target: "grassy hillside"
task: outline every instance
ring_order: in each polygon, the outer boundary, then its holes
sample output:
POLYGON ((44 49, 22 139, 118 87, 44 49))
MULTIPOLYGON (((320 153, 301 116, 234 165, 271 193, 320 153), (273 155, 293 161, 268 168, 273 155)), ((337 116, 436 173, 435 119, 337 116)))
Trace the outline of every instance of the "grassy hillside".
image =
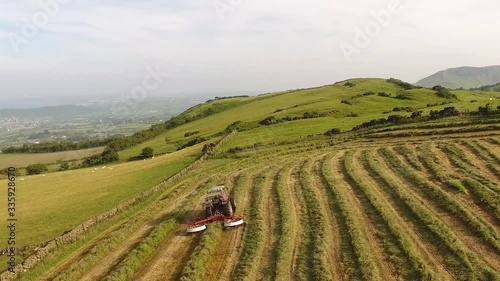
MULTIPOLYGON (((194 161, 200 154, 201 147, 197 146, 176 153, 151 159, 103 167, 81 169, 35 176, 25 176, 17 178, 17 191, 16 195, 18 220, 21 225, 17 233, 18 243, 22 246, 44 242, 61 234, 65 231, 90 218, 104 212, 150 188, 171 176, 194 161)), ((7 212, 0 212, 0 220, 6 221, 7 212)), ((0 236, 7 236, 7 230, 1 227, 0 236)), ((0 180, 0 186, 7 186, 7 180, 0 180)))
POLYGON ((452 68, 438 72, 428 77, 422 79, 414 84, 430 88, 436 85, 440 85, 445 87, 454 89, 461 88, 469 89, 487 85, 491 85, 500 82, 500 66, 490 66, 486 67, 466 67, 452 68))
POLYGON ((321 133, 335 127, 344 130, 350 130, 355 126, 373 119, 386 118, 390 115, 402 115, 409 116, 412 112, 392 110, 399 107, 410 108, 415 111, 422 110, 424 115, 428 115, 431 110, 440 110, 447 106, 455 106, 459 111, 477 110, 478 106, 483 106, 487 103, 492 103, 493 108, 500 104, 500 93, 468 91, 452 91, 459 99, 447 99, 437 96, 433 90, 423 88, 417 89, 405 90, 383 79, 354 79, 348 81, 356 85, 352 87, 345 86, 346 81, 332 85, 315 88, 264 95, 256 97, 228 99, 223 99, 205 103, 192 108, 183 114, 194 116, 211 108, 225 108, 222 111, 172 129, 154 139, 120 152, 120 157, 124 159, 139 155, 142 149, 147 146, 151 146, 159 153, 165 153, 174 151, 183 144, 196 137, 203 137, 208 139, 222 132, 234 122, 241 121, 240 127, 249 129, 230 141, 242 145, 249 145, 259 142, 277 142, 291 138, 321 133), (271 115, 277 118, 290 117, 302 117, 307 112, 311 113, 315 112, 326 115, 318 118, 304 119, 267 126, 258 123, 271 115), (397 93, 403 93, 411 99, 396 99, 397 93), (186 132, 200 132, 188 137, 183 137, 186 132), (377 94, 383 92, 391 97, 387 97, 377 94), (369 92, 374 94, 362 96, 369 92), (343 99, 350 104, 342 103, 343 99))
POLYGON ((473 90, 489 91, 492 92, 500 92, 500 82, 497 83, 492 85, 488 85, 482 86, 478 88, 474 88, 473 90))
MULTIPOLYGON (((266 135, 265 141, 279 141, 286 138, 321 133, 334 127, 344 130, 348 130, 355 126, 372 119, 383 118, 393 114, 410 116, 409 108, 414 111, 422 110, 424 115, 428 114, 430 110, 438 110, 449 105, 454 106, 461 110, 471 110, 487 103, 490 98, 496 98, 499 94, 480 92, 458 91, 454 92, 460 100, 442 98, 436 95, 433 90, 423 88, 406 90, 383 79, 354 79, 317 88, 289 91, 250 97, 218 98, 190 108, 175 118, 185 124, 178 126, 155 138, 120 152, 120 159, 124 161, 139 156, 143 148, 147 146, 153 147, 157 154, 171 153, 196 138, 203 138, 208 140, 221 135, 228 126, 235 122, 240 121, 238 130, 247 129, 246 135, 266 135), (323 116, 319 118, 302 119, 270 126, 263 126, 258 123, 268 117, 283 118, 296 118, 303 117, 305 113, 316 113, 323 116), (399 93, 411 99, 400 99, 396 98, 399 93), (392 111, 396 108, 406 108, 402 111, 392 111), (352 83, 356 86, 346 86, 347 82, 352 83), (378 95, 382 92, 385 96, 378 95)), ((252 138, 248 138, 248 145, 252 143, 252 138)))
POLYGON ((56 249, 32 270, 22 275, 19 280, 287 280, 295 278, 305 280, 498 280, 500 250, 498 164, 500 160, 500 133, 498 117, 484 118, 458 117, 429 122, 381 128, 359 132, 357 137, 349 134, 334 137, 316 136, 274 145, 246 149, 237 154, 238 158, 227 158, 221 150, 169 187, 153 202, 127 217, 121 217, 111 225, 93 230, 74 243, 56 249), (207 188, 215 184, 225 184, 235 196, 238 214, 244 215, 246 224, 239 228, 222 230, 219 224, 208 225, 204 233, 184 236, 185 224, 202 214, 201 203, 207 188), (484 131, 480 129, 489 124, 496 127, 484 131))
MULTIPOLYGON (((143 147, 152 146, 158 157, 144 161, 134 161, 111 166, 77 170, 18 179, 19 225, 18 240, 21 245, 40 243, 56 236, 80 223, 121 203, 169 177, 199 157, 204 144, 215 142, 234 127, 239 130, 205 162, 197 166, 177 184, 168 186, 153 204, 141 207, 136 215, 111 225, 67 248, 56 250, 38 272, 25 280, 38 280, 41 274, 48 274, 41 280, 97 280, 106 276, 111 280, 154 280, 160 278, 178 280, 181 275, 199 271, 208 281, 221 274, 223 280, 275 279, 275 267, 282 281, 288 279, 293 258, 293 275, 306 280, 326 280, 333 276, 346 276, 350 279, 380 280, 384 277, 406 279, 429 274, 439 276, 433 280, 454 280, 463 273, 474 279, 476 269, 483 277, 492 272, 490 262, 500 255, 491 251, 485 262, 476 250, 498 245, 498 230, 491 230, 490 224, 497 221, 496 213, 484 223, 466 209, 470 208, 484 216, 492 211, 476 204, 488 196, 474 193, 476 181, 495 192, 500 190, 493 175, 499 160, 499 118, 466 116, 346 133, 328 137, 322 134, 333 128, 348 131, 364 122, 394 115, 408 116, 421 109, 423 116, 451 105, 464 112, 490 103, 493 109, 500 105, 500 92, 453 91, 457 99, 441 98, 431 89, 404 89, 383 79, 355 79, 321 87, 250 97, 219 99, 193 107, 181 115, 192 119, 151 140, 120 152, 121 159, 138 156, 143 147), (221 250, 225 239, 201 240, 200 236, 183 236, 181 224, 196 216, 207 187, 222 183, 229 185, 237 198, 238 212, 245 215, 249 225, 234 231, 212 231, 216 237, 228 237, 234 251, 213 251, 214 242, 221 250), (427 222, 432 225, 448 224, 447 232, 460 237, 471 235, 476 248, 468 249, 461 243, 446 239, 447 234, 426 227, 427 222), (440 173, 426 156, 435 152, 452 156, 442 164, 451 175, 440 173), (473 158, 476 168, 455 152, 467 145, 469 151, 480 153, 481 159, 473 158), (431 215, 452 202, 455 209, 446 209, 447 214, 454 217, 443 222, 431 215), (196 138, 202 138, 202 142, 177 152, 177 148, 196 138), (405 249, 416 237, 425 241, 418 248, 405 249), (469 183, 468 191, 455 200, 449 197, 461 191, 464 183, 469 183), (403 223, 410 234, 399 233, 394 226, 403 223), (460 219, 461 213, 470 216, 458 226, 451 220, 460 219), (227 271, 217 264, 216 260, 228 260, 227 271), (199 262, 195 251, 204 252, 205 262, 199 262), (312 223, 319 227, 317 234, 306 227, 312 223), (305 257, 315 256, 314 270, 305 257), (412 186, 425 186, 430 194, 417 190, 412 186), (426 263, 427 249, 436 256, 426 263), (407 177, 400 169, 415 169, 407 177), (264 120, 282 120, 266 126, 264 120), (470 139, 470 143, 460 143, 457 139, 470 139), (287 243, 280 246, 281 234, 287 243), (421 209, 432 204, 431 211, 421 209), (473 232, 484 228, 485 234, 473 232), (264 261, 253 264, 250 259, 264 261), (289 225, 280 222, 283 216, 289 225), (344 264, 338 268, 331 268, 336 264, 344 264), (443 187, 448 195, 440 194, 443 187), (401 269, 392 268, 395 262, 401 269), (373 239, 379 242, 370 246, 373 239), (430 264, 430 268, 418 263, 430 264)), ((0 212, 0 220, 6 220, 6 212, 0 212)), ((0 229, 0 237, 6 237, 6 230, 0 229)), ((487 206, 498 208, 496 201, 487 206)), ((493 271, 500 268, 493 264, 493 271)))

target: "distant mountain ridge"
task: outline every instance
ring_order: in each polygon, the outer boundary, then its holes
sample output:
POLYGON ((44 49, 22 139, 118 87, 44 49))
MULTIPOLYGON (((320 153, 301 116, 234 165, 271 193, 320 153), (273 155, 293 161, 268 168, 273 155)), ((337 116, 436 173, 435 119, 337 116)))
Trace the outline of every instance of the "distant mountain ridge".
POLYGON ((438 85, 453 89, 460 88, 468 89, 473 88, 477 88, 488 85, 493 85, 500 82, 500 65, 494 65, 496 66, 478 67, 470 67, 468 66, 448 69, 441 71, 422 79, 414 84, 425 87, 431 87, 438 85))

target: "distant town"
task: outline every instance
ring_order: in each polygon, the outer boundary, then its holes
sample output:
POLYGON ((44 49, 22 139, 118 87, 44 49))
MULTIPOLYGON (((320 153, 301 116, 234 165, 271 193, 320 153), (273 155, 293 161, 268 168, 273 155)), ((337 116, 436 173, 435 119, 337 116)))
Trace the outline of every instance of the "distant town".
POLYGON ((113 110, 112 105, 117 104, 126 104, 122 100, 92 100, 71 105, 66 105, 36 108, 32 109, 0 109, 0 149, 10 146, 18 146, 28 143, 36 143, 50 141, 77 141, 121 135, 129 135, 140 130, 148 128, 153 124, 162 123, 200 101, 186 98, 151 98, 128 107, 120 107, 128 110, 113 110))

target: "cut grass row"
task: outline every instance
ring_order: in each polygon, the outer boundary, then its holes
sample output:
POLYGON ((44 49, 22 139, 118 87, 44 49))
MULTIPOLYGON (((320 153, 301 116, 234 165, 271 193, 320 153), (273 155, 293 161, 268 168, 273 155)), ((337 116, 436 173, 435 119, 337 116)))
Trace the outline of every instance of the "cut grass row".
MULTIPOLYGON (((169 200, 173 200, 178 192, 186 188, 179 185, 174 192, 168 193, 162 202, 151 206, 133 218, 128 220, 117 229, 109 233, 109 236, 97 242, 92 248, 87 250, 85 255, 80 258, 77 262, 73 263, 55 278, 57 280, 79 280, 80 277, 92 267, 122 243, 147 220, 151 219, 152 214, 155 214, 159 212, 168 205, 169 200)), ((156 228, 152 228, 144 234, 151 236, 154 235, 155 229, 156 228)))
POLYGON ((458 134, 478 132, 489 132, 494 131, 500 129, 500 125, 486 125, 488 126, 474 127, 473 128, 467 127, 461 127, 450 129, 440 129, 418 130, 398 131, 383 133, 368 134, 364 137, 371 139, 388 138, 402 138, 406 137, 427 136, 437 136, 458 134))
MULTIPOLYGON (((366 167, 368 171, 381 181, 381 186, 391 197, 401 211, 401 214, 405 214, 411 222, 417 226, 423 236, 439 250, 447 266, 453 270, 456 279, 461 280, 475 280, 480 276, 487 277, 486 280, 494 278, 489 277, 499 277, 494 271, 478 263, 477 258, 470 252, 466 246, 449 227, 439 220, 433 212, 423 205, 419 199, 407 191, 407 187, 402 186, 392 178, 387 175, 387 171, 382 168, 378 162, 379 158, 371 150, 367 157, 367 163, 366 167)), ((389 167, 395 167, 386 159, 395 155, 379 155, 388 162, 389 167)), ((393 173, 400 174, 395 168, 393 173)))
POLYGON ((465 185, 478 199, 479 203, 485 206, 492 211, 496 219, 500 222, 500 195, 496 193, 485 187, 481 183, 474 179, 470 178, 463 179, 465 185))
POLYGON ((415 169, 419 171, 423 171, 423 167, 419 160, 415 150, 414 150, 410 148, 406 145, 399 145, 394 147, 394 150, 398 152, 400 155, 404 156, 407 162, 415 169))
POLYGON ((462 141, 463 146, 464 145, 468 148, 475 154, 479 156, 483 161, 490 171, 498 177, 500 174, 500 159, 497 158, 495 154, 494 154, 479 143, 468 140, 469 141, 462 141))
POLYGON ((500 193, 500 189, 497 184, 488 177, 483 174, 477 167, 472 164, 470 159, 459 149, 455 145, 451 143, 441 144, 437 147, 442 150, 450 160, 452 164, 461 169, 468 174, 473 176, 474 178, 495 191, 495 192, 500 193))
MULTIPOLYGON (((453 180, 449 169, 443 163, 441 159, 440 159, 433 153, 432 148, 433 143, 428 142, 423 145, 419 150, 419 157, 424 166, 436 179, 445 184, 450 185, 450 181, 453 180)), ((462 192, 466 191, 462 189, 458 190, 462 192)), ((401 157, 404 155, 400 153, 401 157)))
POLYGON ((341 227, 345 227, 349 235, 349 240, 355 255, 356 261, 346 263, 346 273, 352 277, 350 278, 355 278, 357 272, 361 273, 362 278, 366 280, 382 280, 378 266, 374 256, 369 246, 371 242, 367 238, 364 232, 363 224, 356 215, 352 211, 352 206, 348 203, 347 194, 348 190, 343 189, 334 178, 332 171, 332 164, 330 160, 324 162, 322 166, 322 175, 330 193, 333 198, 334 210, 339 212, 341 227))
POLYGON ((154 251, 155 249, 161 242, 164 239, 174 231, 179 222, 179 218, 171 218, 156 226, 149 236, 141 241, 140 245, 131 251, 112 273, 103 278, 104 281, 123 281, 133 277, 136 270, 141 266, 142 262, 148 258, 154 251))
MULTIPOLYGON (((397 249, 388 249, 391 259, 396 265, 396 267, 405 280, 438 280, 435 273, 427 266, 425 259, 420 253, 411 238, 405 233, 402 230, 396 219, 397 214, 391 212, 389 208, 372 190, 367 184, 365 180, 357 173, 353 163, 354 159, 354 152, 351 151, 345 155, 344 164, 344 172, 347 176, 348 180, 358 196, 366 198, 370 205, 378 215, 370 219, 374 222, 382 220, 381 227, 378 227, 379 233, 384 239, 384 244, 387 247, 393 244, 397 244, 397 249)), ((366 158, 366 152, 363 157, 366 158)))
POLYGON ((500 139, 490 138, 488 138, 487 141, 492 144, 495 145, 500 145, 500 139))
POLYGON ((276 191, 276 187, 278 179, 279 168, 275 166, 271 175, 273 177, 269 179, 270 185, 266 186, 266 191, 264 194, 264 218, 265 222, 264 229, 264 242, 265 246, 256 270, 257 274, 252 278, 258 280, 275 280, 276 268, 276 261, 278 249, 278 242, 280 238, 280 227, 281 221, 279 209, 279 205, 276 191))
POLYGON ((223 234, 222 226, 219 222, 219 224, 211 225, 207 226, 208 229, 204 232, 200 242, 191 254, 188 262, 184 268, 182 272, 180 280, 185 281, 193 281, 204 280, 204 276, 210 263, 211 258, 216 250, 218 245, 222 238, 223 234))
POLYGON ((289 198, 294 194, 289 194, 287 186, 287 179, 291 172, 292 168, 289 166, 284 166, 278 174, 276 184, 273 186, 277 195, 278 205, 280 220, 278 220, 279 226, 279 239, 277 249, 277 255, 275 275, 275 280, 282 281, 288 281, 290 278, 290 269, 292 266, 294 238, 294 225, 292 212, 293 212, 290 199, 289 198))
POLYGON ((426 145, 420 154, 423 161, 428 169, 433 172, 436 177, 442 182, 446 183, 451 187, 456 189, 461 192, 467 193, 471 192, 477 205, 481 207, 485 206, 491 211, 493 211, 493 215, 498 219, 500 219, 500 199, 499 195, 495 193, 473 178, 466 176, 460 176, 461 180, 457 177, 453 178, 452 174, 448 172, 450 167, 446 167, 432 152, 430 145, 426 145))
POLYGON ((451 196, 435 185, 431 183, 422 176, 410 169, 407 164, 402 161, 392 152, 386 148, 380 150, 382 154, 388 161, 393 168, 407 180, 420 195, 429 199, 442 209, 446 210, 465 223, 470 229, 472 231, 479 235, 483 240, 500 252, 500 234, 490 225, 482 219, 473 215, 469 210, 451 196))
POLYGON ((478 144, 482 146, 486 150, 490 152, 493 157, 493 158, 497 160, 495 161, 500 164, 500 152, 498 148, 500 145, 500 137, 499 139, 497 135, 497 138, 492 137, 490 138, 478 140, 478 144), (493 149, 494 148, 495 148, 497 149, 493 149))
POLYGON ((327 221, 319 203, 318 196, 313 189, 311 180, 306 168, 311 166, 311 160, 303 164, 299 172, 300 191, 299 192, 298 201, 305 214, 302 218, 302 225, 304 230, 298 257, 299 263, 297 274, 300 280, 332 280, 331 272, 328 262, 328 256, 326 236, 327 236, 327 221))
POLYGON ((492 223, 498 226, 500 211, 499 212, 500 202, 499 195, 493 192, 481 183, 465 174, 449 173, 452 169, 448 166, 447 166, 433 153, 430 145, 426 145, 424 149, 420 153, 422 160, 430 171, 433 172, 435 177, 448 186, 468 195, 456 195, 457 200, 461 200, 466 205, 471 204, 470 207, 474 209, 473 203, 481 209, 485 209, 486 212, 491 213, 496 217, 497 221, 492 223), (473 201, 470 204, 469 201, 473 201))
MULTIPOLYGON (((118 226, 112 231, 108 232, 105 236, 101 238, 93 244, 91 248, 85 250, 85 253, 79 258, 77 262, 71 263, 54 277, 54 280, 78 280, 83 274, 97 263, 111 251, 117 247, 130 235, 138 228, 142 225, 144 221, 149 219, 151 215, 162 209, 158 209, 166 206, 164 203, 159 205, 152 205, 157 211, 153 211, 151 206, 137 215, 132 219, 130 218, 118 226)), ((168 193, 168 198, 174 198, 174 193, 168 193)))
MULTIPOLYGON (((151 230, 147 236, 143 238, 139 244, 137 245, 121 259, 120 263, 115 266, 111 272, 109 272, 103 280, 110 281, 127 280, 133 277, 142 265, 144 261, 148 259, 162 242, 165 239, 175 231, 180 223, 185 220, 187 214, 194 206, 201 194, 205 192, 209 186, 212 186, 213 177, 202 184, 198 185, 196 189, 187 195, 184 201, 176 211, 169 212, 167 216, 160 218, 161 222, 151 230)), ((176 199, 170 197, 163 200, 163 204, 167 204, 176 199)), ((157 221, 158 219, 153 220, 157 221)))
POLYGON ((464 116, 457 116, 451 120, 447 118, 431 120, 427 120, 426 122, 408 125, 407 124, 391 126, 387 128, 378 128, 372 129, 365 133, 372 133, 385 132, 406 130, 425 129, 435 129, 455 127, 463 127, 476 125, 497 124, 499 120, 498 121, 498 117, 494 117, 490 120, 486 119, 482 117, 464 116))
POLYGON ((263 204, 264 192, 267 175, 265 174, 261 174, 254 177, 252 189, 250 192, 250 203, 248 209, 247 221, 244 238, 242 243, 243 247, 236 266, 231 277, 232 280, 246 280, 251 277, 256 266, 255 260, 257 260, 264 248, 264 231, 263 226, 265 222, 263 216, 263 204))

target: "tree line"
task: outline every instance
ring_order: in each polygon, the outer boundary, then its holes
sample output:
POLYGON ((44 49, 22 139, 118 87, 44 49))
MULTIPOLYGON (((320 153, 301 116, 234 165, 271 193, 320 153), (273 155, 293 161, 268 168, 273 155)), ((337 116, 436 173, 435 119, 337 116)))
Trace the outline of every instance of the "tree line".
POLYGON ((109 138, 105 139, 101 139, 87 140, 79 142, 71 142, 67 141, 55 142, 50 142, 34 143, 24 144, 21 146, 11 146, 2 150, 3 154, 28 153, 48 153, 66 151, 71 150, 75 150, 86 149, 108 145, 114 138, 109 138))

